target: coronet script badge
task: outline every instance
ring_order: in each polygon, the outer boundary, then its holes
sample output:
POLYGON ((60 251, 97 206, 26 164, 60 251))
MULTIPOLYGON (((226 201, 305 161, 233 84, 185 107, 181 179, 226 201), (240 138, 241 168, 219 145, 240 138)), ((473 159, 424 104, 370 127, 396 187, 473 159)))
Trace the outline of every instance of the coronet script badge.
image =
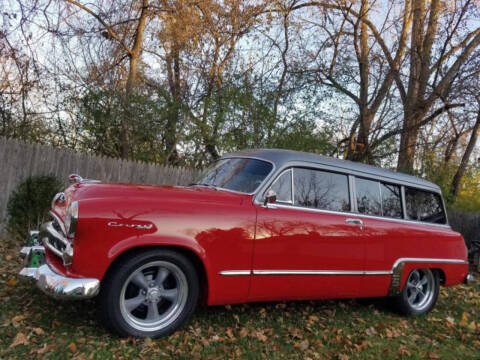
POLYGON ((111 221, 107 223, 108 226, 113 227, 117 227, 134 228, 142 230, 149 230, 153 228, 153 224, 140 224, 121 222, 111 221))

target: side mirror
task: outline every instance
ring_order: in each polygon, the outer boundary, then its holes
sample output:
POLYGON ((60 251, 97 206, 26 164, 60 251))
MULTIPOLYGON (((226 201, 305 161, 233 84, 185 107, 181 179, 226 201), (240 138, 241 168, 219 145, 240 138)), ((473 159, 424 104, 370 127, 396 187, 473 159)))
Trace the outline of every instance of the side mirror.
POLYGON ((275 203, 277 198, 277 195, 275 191, 271 189, 270 189, 266 192, 264 200, 264 206, 265 206, 270 203, 275 203))

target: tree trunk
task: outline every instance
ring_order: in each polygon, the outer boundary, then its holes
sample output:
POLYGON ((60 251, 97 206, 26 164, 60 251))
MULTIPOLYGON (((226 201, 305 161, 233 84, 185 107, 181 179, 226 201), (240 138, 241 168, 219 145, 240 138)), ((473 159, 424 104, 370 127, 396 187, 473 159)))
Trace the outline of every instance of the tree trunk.
POLYGON ((466 169, 472 152, 475 147, 478 136, 480 132, 480 109, 477 114, 477 118, 474 127, 473 127, 471 136, 464 154, 462 158, 461 162, 453 178, 451 186, 452 201, 455 202, 457 197, 461 181, 466 169))
POLYGON ((397 171, 412 174, 414 169, 414 162, 419 129, 418 125, 423 118, 423 112, 410 111, 408 108, 404 115, 403 129, 401 135, 399 154, 397 167, 397 171))
POLYGON ((355 141, 349 146, 347 155, 347 159, 350 160, 360 162, 365 162, 370 164, 374 163, 371 155, 368 136, 369 136, 374 115, 369 112, 368 109, 363 109, 359 121, 359 128, 357 137, 355 141))

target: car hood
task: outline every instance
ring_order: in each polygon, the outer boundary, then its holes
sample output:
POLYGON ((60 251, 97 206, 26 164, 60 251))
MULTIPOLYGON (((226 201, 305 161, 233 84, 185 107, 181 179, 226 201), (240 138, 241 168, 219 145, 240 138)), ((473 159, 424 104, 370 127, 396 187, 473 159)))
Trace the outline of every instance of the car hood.
POLYGON ((65 191, 68 204, 74 201, 80 201, 84 199, 107 199, 116 198, 124 200, 125 202, 138 200, 142 199, 150 201, 177 201, 199 203, 197 202, 241 203, 252 196, 250 195, 233 192, 226 190, 203 186, 167 186, 137 185, 116 183, 92 182, 88 182, 77 183, 70 186, 65 191))

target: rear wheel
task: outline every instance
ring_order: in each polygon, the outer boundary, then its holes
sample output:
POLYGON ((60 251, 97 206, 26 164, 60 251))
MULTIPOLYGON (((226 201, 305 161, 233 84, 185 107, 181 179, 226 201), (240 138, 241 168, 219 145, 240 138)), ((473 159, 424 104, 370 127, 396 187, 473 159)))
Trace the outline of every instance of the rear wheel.
POLYGON ((419 315, 429 313, 433 308, 437 300, 439 292, 439 277, 437 273, 429 269, 414 269, 409 275, 402 291, 396 298, 396 304, 399 311, 406 315, 419 315))
POLYGON ((199 289, 198 276, 192 263, 183 255, 173 251, 157 249, 135 254, 115 266, 108 274, 102 285, 100 296, 100 314, 107 326, 122 336, 149 337, 153 338, 170 334, 179 328, 192 314, 198 301, 199 289))

